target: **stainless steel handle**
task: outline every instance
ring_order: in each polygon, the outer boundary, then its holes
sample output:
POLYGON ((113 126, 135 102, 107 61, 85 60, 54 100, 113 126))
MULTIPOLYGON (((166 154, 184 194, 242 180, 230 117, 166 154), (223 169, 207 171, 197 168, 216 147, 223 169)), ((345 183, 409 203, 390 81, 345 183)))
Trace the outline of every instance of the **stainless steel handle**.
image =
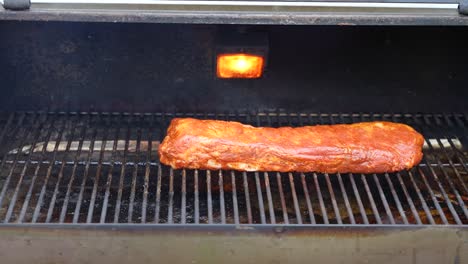
POLYGON ((205 10, 228 11, 276 11, 311 12, 325 12, 329 11, 338 12, 386 12, 398 13, 402 12, 421 13, 455 13, 458 9, 458 3, 416 3, 350 2, 309 2, 271 1, 223 1, 157 0, 31 0, 32 7, 48 9, 105 9, 148 10, 205 10))

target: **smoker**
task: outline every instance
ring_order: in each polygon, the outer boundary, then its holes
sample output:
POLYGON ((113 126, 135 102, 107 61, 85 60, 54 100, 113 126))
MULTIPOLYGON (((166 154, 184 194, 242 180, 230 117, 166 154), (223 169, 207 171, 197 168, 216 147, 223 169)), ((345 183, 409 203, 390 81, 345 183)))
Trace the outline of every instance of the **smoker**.
POLYGON ((229 263, 303 263, 313 261, 320 263, 468 263, 468 88, 468 29, 467 2, 435 1, 306 1, 154 1, 4 0, 0 13, 0 222, 0 252, 2 263, 125 263, 132 262, 229 263), (176 117, 225 120, 270 127, 349 123, 380 120, 407 123, 425 136, 423 161, 411 170, 385 174, 345 174, 175 170, 160 163, 157 150, 171 120, 176 117), (219 55, 232 53, 249 54, 263 59, 258 75, 250 78, 224 78, 219 71, 219 55))

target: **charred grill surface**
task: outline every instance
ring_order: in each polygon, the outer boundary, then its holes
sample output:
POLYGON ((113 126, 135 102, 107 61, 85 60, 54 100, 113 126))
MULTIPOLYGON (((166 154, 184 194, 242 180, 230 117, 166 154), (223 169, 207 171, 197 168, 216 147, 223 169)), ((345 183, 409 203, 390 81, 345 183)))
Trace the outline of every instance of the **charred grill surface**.
POLYGON ((468 146, 468 116, 461 114, 323 114, 268 112, 246 113, 194 114, 155 113, 150 114, 103 113, 4 113, 0 115, 0 221, 6 223, 86 223, 221 224, 362 224, 379 225, 383 224, 468 225, 468 146), (329 174, 307 173, 249 172, 193 170, 175 170, 160 164, 157 150, 171 120, 176 117, 189 117, 235 121, 253 125, 273 127, 347 123, 367 121, 388 121, 406 123, 425 136, 424 157, 420 164, 409 171, 387 174, 329 174))

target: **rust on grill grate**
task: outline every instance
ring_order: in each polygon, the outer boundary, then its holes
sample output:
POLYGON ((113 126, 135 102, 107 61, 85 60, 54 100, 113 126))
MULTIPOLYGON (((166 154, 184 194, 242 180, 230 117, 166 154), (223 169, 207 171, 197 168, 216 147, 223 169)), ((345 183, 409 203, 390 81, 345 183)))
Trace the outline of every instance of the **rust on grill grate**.
POLYGON ((280 224, 303 225, 435 225, 439 224, 468 225, 468 116, 461 114, 320 114, 275 112, 200 114, 161 113, 147 114, 112 113, 61 113, 21 112, 0 114, 0 220, 4 223, 49 223, 66 224, 101 223, 194 224, 280 224), (230 120, 234 120, 259 126, 298 126, 320 124, 331 124, 378 120, 401 122, 411 125, 425 136, 424 159, 418 166, 409 171, 380 174, 338 174, 175 170, 159 164, 157 149, 171 119, 175 116, 230 120))

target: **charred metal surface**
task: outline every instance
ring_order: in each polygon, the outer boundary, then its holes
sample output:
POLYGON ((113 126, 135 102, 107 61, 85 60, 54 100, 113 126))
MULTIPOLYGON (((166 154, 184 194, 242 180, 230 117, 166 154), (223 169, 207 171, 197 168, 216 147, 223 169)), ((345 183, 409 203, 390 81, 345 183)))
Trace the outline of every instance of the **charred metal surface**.
POLYGON ((4 263, 85 263, 89 261, 101 263, 141 263, 158 261, 168 263, 302 263, 306 260, 312 260, 319 263, 422 263, 468 263, 468 232, 467 228, 429 227, 392 227, 370 228, 366 227, 312 228, 279 227, 269 226, 260 227, 244 226, 233 226, 218 228, 212 226, 200 227, 165 226, 161 227, 136 225, 78 226, 57 227, 53 226, 0 226, 0 254, 4 263))
POLYGON ((0 21, 0 31, 2 38, 0 45, 0 109, 7 111, 12 110, 167 112, 219 112, 235 110, 240 111, 262 109, 284 109, 289 111, 342 112, 432 112, 468 112, 466 103, 460 99, 468 93, 466 89, 468 62, 468 53, 461 52, 468 44, 468 27, 390 27, 291 26, 244 26, 249 31, 267 33, 269 40, 268 64, 262 78, 255 80, 223 80, 216 78, 214 61, 216 46, 216 34, 233 32, 238 29, 238 25, 199 25, 116 23, 93 23, 10 21, 0 21))

